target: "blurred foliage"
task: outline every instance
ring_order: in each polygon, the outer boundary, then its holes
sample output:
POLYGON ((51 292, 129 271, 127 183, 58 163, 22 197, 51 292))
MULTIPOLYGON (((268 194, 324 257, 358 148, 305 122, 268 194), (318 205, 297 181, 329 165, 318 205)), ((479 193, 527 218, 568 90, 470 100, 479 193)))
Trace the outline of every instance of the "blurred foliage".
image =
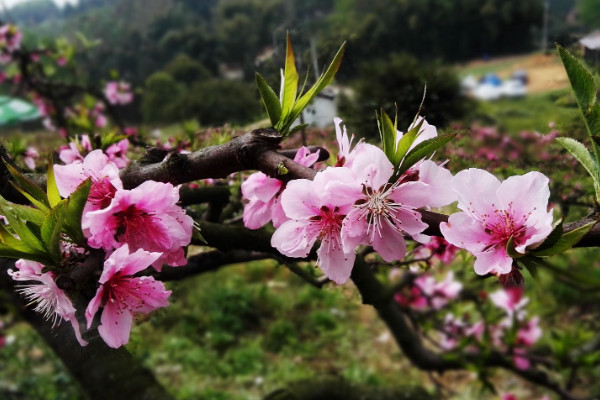
MULTIPOLYGON (((445 62, 528 51, 538 48, 543 10, 542 0, 460 0, 329 0, 325 1, 269 0, 208 0, 199 2, 186 0, 81 0, 75 5, 68 4, 61 10, 49 0, 36 0, 19 6, 10 11, 16 22, 25 25, 38 36, 65 36, 76 44, 79 32, 89 39, 101 39, 98 45, 78 53, 77 58, 86 74, 77 78, 96 82, 105 78, 112 71, 119 71, 119 78, 132 83, 133 87, 143 87, 153 74, 162 71, 190 87, 201 79, 223 79, 226 71, 234 71, 244 82, 252 83, 255 68, 272 84, 279 79, 279 66, 283 64, 286 31, 292 34, 297 55, 298 68, 302 76, 308 69, 321 68, 343 41, 348 40, 348 48, 338 79, 342 81, 363 80, 364 63, 390 59, 391 54, 404 52, 412 54, 420 61, 441 60, 445 62)), ((575 27, 566 22, 566 17, 573 9, 575 0, 552 0, 550 8, 550 29, 549 42, 571 41, 575 27)), ((200 91, 216 90, 219 95, 212 106, 221 108, 224 102, 239 98, 243 85, 212 82, 200 91)), ((239 104, 223 111, 235 122, 245 122, 262 116, 260 110, 240 100, 239 104)), ((187 99, 193 98, 189 110, 164 111, 173 118, 155 117, 167 121, 191 118, 191 112, 203 113, 200 98, 187 94, 187 99)), ((141 95, 153 98, 136 102, 142 109, 141 116, 131 111, 128 119, 148 118, 148 104, 159 103, 158 97, 150 89, 141 95)), ((202 124, 224 122, 223 118, 217 115, 212 121, 204 114, 202 124)), ((163 108, 171 108, 172 97, 162 99, 163 108)), ((377 76, 381 88, 387 84, 384 76, 377 76)), ((432 116, 440 125, 445 117, 432 116)), ((249 96, 241 96, 250 102, 249 96)))
POLYGON ((421 114, 430 123, 442 128, 451 121, 463 118, 471 107, 470 101, 460 94, 460 86, 454 70, 435 63, 424 63, 409 54, 394 54, 387 58, 363 63, 360 68, 359 77, 351 83, 352 93, 340 100, 340 113, 351 130, 372 138, 379 138, 376 127, 375 112, 381 107, 390 115, 394 115, 396 108, 398 112, 398 129, 406 131, 417 113, 426 87, 426 95, 421 114))

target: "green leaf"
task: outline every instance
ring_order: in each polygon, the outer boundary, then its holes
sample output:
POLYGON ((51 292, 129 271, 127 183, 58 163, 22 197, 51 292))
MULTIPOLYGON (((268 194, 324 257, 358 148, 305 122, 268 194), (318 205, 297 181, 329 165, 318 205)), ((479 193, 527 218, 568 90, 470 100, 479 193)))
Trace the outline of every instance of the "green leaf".
POLYGON ((543 266, 540 259, 532 256, 530 255, 526 255, 526 256, 519 258, 517 262, 525 268, 527 269, 530 274, 533 278, 536 278, 537 276, 538 267, 543 266))
POLYGON ((285 119, 291 111, 297 96, 298 81, 299 77, 295 65, 295 60, 289 32, 287 36, 286 55, 285 66, 282 84, 281 99, 281 120, 285 119))
POLYGON ((589 71, 577 59, 561 46, 556 45, 566 71, 580 109, 585 113, 596 101, 596 90, 594 80, 589 71))
POLYGON ((293 134, 304 129, 308 127, 308 124, 299 124, 290 129, 288 136, 293 134))
POLYGON ((591 154, 584 145, 576 140, 571 138, 560 137, 555 139, 580 162, 592 177, 596 194, 597 201, 600 202, 600 178, 598 166, 591 154))
POLYGON ((542 257, 550 256, 562 253, 567 250, 571 248, 581 240, 583 236, 593 228, 597 221, 592 221, 573 230, 562 235, 558 241, 551 247, 546 249, 533 251, 529 253, 535 256, 542 257))
POLYGON ((398 172, 400 174, 405 172, 418 161, 430 156, 438 149, 453 139, 457 134, 444 134, 424 141, 415 146, 406 156, 402 162, 398 172))
POLYGON ((0 204, 0 214, 4 215, 8 222, 9 227, 19 236, 20 240, 26 244, 30 248, 39 253, 45 253, 44 247, 39 237, 35 235, 17 215, 17 214, 8 203, 0 204))
POLYGON ((37 207, 43 210, 46 210, 50 208, 49 202, 45 192, 38 186, 27 178, 12 166, 5 162, 5 164, 9 172, 15 181, 10 183, 16 188, 37 207))
POLYGON ((49 158, 47 174, 47 196, 51 207, 55 206, 62 200, 57 187, 54 171, 52 159, 50 156, 49 158))
POLYGON ((61 230, 64 219, 64 211, 69 202, 69 199, 65 199, 60 202, 54 207, 49 212, 41 227, 41 236, 44 246, 56 264, 60 264, 62 258, 62 254, 60 248, 60 238, 61 230))
POLYGON ((525 255, 516 251, 514 242, 512 234, 506 244, 506 249, 508 256, 514 259, 522 258, 525 255))
POLYGON ((346 43, 344 42, 334 57, 334 58, 325 72, 319 78, 315 84, 295 102, 291 115, 291 123, 295 120, 318 93, 322 91, 334 78, 340 66, 345 51, 346 43))
POLYGON ((44 212, 32 207, 18 204, 10 203, 1 196, 0 197, 0 204, 9 205, 14 213, 17 217, 23 220, 29 221, 37 225, 41 225, 43 221, 45 216, 44 212))
POLYGON ((400 163, 407 153, 420 133, 423 124, 425 120, 421 119, 419 123, 403 135, 399 141, 396 139, 397 142, 395 150, 394 159, 397 162, 393 162, 396 169, 400 163))
POLYGON ((400 161, 395 159, 396 153, 396 142, 397 132, 395 124, 391 120, 385 111, 382 108, 380 112, 377 116, 378 127, 384 152, 392 164, 396 167, 400 161))
POLYGON ((6 228, 4 225, 0 224, 0 243, 6 246, 16 250, 27 252, 31 252, 31 248, 22 241, 13 236, 6 228))
POLYGON ((15 259, 25 259, 35 261, 41 263, 45 265, 52 261, 42 254, 36 254, 28 252, 19 251, 4 245, 0 244, 0 257, 3 257, 15 259))
POLYGON ((537 247, 536 247, 534 251, 539 251, 549 249, 553 247, 558 241, 562 237, 563 231, 563 224, 561 220, 555 227, 545 240, 537 247))
POLYGON ((111 132, 101 136, 101 147, 104 151, 105 150, 113 144, 114 144, 122 140, 127 138, 127 135, 124 135, 114 131, 111 132))
POLYGON ((78 186, 74 192, 68 197, 69 201, 64 213, 64 231, 73 241, 79 244, 86 244, 87 242, 83 234, 81 227, 81 221, 84 208, 88 198, 91 186, 91 178, 88 178, 78 186))
POLYGON ((275 126, 280 120, 282 111, 280 102, 276 94, 273 90, 267 83, 263 77, 257 72, 255 76, 256 81, 262 101, 265 107, 272 125, 275 126))

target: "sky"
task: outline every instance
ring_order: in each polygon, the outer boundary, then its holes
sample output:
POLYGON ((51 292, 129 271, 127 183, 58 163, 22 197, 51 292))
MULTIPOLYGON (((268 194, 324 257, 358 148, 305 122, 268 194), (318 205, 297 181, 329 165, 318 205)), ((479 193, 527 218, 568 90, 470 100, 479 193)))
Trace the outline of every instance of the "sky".
MULTIPOLYGON (((17 4, 22 3, 27 1, 29 0, 0 0, 0 2, 2 2, 9 8, 17 4)), ((62 6, 66 4, 67 3, 77 3, 77 0, 53 0, 57 5, 62 6)))

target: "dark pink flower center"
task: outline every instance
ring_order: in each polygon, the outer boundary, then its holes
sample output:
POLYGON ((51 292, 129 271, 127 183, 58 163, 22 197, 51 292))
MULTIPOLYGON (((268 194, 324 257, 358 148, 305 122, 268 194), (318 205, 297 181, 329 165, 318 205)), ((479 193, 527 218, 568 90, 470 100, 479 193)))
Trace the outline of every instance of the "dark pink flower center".
POLYGON ((526 227, 522 221, 515 222, 513 215, 509 211, 503 210, 494 210, 495 215, 494 222, 488 221, 485 222, 485 232, 491 236, 491 239, 490 243, 492 246, 501 245, 505 246, 512 235, 514 245, 520 245, 525 237, 526 231, 526 227))
POLYGON ((101 209, 108 207, 113 199, 116 192, 116 188, 112 184, 108 178, 103 178, 94 182, 91 186, 90 193, 88 199, 89 202, 94 205, 99 207, 101 209))
POLYGON ((117 227, 115 236, 117 239, 124 235, 128 236, 147 231, 149 226, 153 225, 153 216, 144 210, 139 209, 135 205, 131 205, 125 209, 114 214, 117 221, 116 222, 117 227))

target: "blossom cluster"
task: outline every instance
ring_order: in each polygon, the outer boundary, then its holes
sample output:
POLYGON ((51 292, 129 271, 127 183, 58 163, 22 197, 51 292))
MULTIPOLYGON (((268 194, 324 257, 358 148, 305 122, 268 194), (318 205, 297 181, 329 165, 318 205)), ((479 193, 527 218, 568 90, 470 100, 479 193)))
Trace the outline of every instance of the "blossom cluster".
POLYGON ((115 105, 125 105, 131 103, 133 100, 133 95, 130 84, 126 82, 122 81, 108 81, 104 89, 104 94, 109 103, 115 105))
POLYGON ((6 24, 1 26, 0 27, 0 63, 5 64, 11 61, 15 52, 20 49, 22 37, 21 31, 15 26, 11 24, 6 24))
MULTIPOLYGON (((405 236, 425 245, 432 239, 422 233, 428 226, 422 219, 420 210, 445 206, 458 200, 458 207, 462 212, 452 214, 447 222, 439 225, 446 241, 430 244, 431 252, 437 247, 442 248, 440 255, 447 253, 451 257, 457 248, 465 249, 476 256, 475 272, 481 275, 492 274, 499 275, 511 273, 513 261, 507 250, 507 245, 512 242, 517 253, 524 254, 542 242, 552 230, 552 212, 548 210, 549 191, 547 178, 539 172, 531 172, 522 176, 513 176, 502 182, 486 171, 473 168, 459 172, 454 178, 447 169, 428 159, 422 159, 401 175, 395 174, 395 168, 383 151, 376 146, 360 141, 352 150, 351 142, 340 120, 336 119, 336 134, 339 147, 336 164, 318 172, 313 180, 299 179, 285 184, 261 173, 252 174, 243 184, 242 192, 248 200, 244 212, 244 222, 247 228, 256 229, 271 220, 277 229, 272 238, 272 245, 285 255, 291 257, 307 257, 316 241, 320 241, 317 263, 329 279, 341 284, 349 279, 354 262, 356 249, 362 245, 370 246, 387 262, 402 260, 406 254, 405 236)), ((420 131, 411 148, 437 136, 437 129, 420 118, 414 124, 420 124, 420 131)), ((313 164, 306 149, 301 149, 295 159, 306 166, 313 164)), ((401 140, 403 134, 398 131, 397 140, 401 140)))
POLYGON ((526 356, 526 349, 536 343, 542 337, 542 331, 539 325, 539 317, 528 318, 525 308, 529 301, 523 294, 523 288, 513 288, 501 289, 486 296, 496 308, 502 310, 502 318, 496 323, 487 323, 482 320, 471 323, 463 317, 457 318, 452 313, 448 313, 445 318, 441 330, 440 344, 444 349, 449 350, 456 348, 460 341, 464 339, 469 339, 476 342, 483 343, 484 338, 489 336, 494 348, 508 350, 512 355, 514 364, 518 369, 525 370, 530 368, 530 361, 526 356))
MULTIPOLYGON (((163 265, 180 266, 186 263, 185 248, 191 240, 193 221, 178 204, 179 198, 178 188, 168 183, 148 181, 130 190, 124 189, 119 176, 119 167, 115 161, 124 161, 108 151, 92 150, 84 158, 79 151, 91 150, 89 138, 84 135, 79 143, 73 143, 61 150, 60 158, 69 164, 53 166, 58 192, 63 197, 68 197, 86 180, 91 179, 90 192, 82 214, 82 228, 90 249, 103 249, 106 255, 96 294, 87 306, 85 314, 88 329, 93 325, 94 315, 103 307, 98 333, 111 348, 127 344, 134 314, 149 312, 168 305, 168 298, 171 294, 162 283, 149 276, 133 276, 139 272, 151 266, 159 272, 163 265)), ((76 315, 76 310, 67 294, 56 285, 54 272, 44 272, 44 266, 36 262, 21 260, 16 262, 16 270, 9 272, 14 280, 29 282, 22 286, 21 292, 36 305, 36 309, 54 322, 64 319, 72 324, 79 342, 84 345, 76 315)), ((90 250, 63 242, 62 250, 65 258, 75 258, 77 254, 85 253, 90 250)))

